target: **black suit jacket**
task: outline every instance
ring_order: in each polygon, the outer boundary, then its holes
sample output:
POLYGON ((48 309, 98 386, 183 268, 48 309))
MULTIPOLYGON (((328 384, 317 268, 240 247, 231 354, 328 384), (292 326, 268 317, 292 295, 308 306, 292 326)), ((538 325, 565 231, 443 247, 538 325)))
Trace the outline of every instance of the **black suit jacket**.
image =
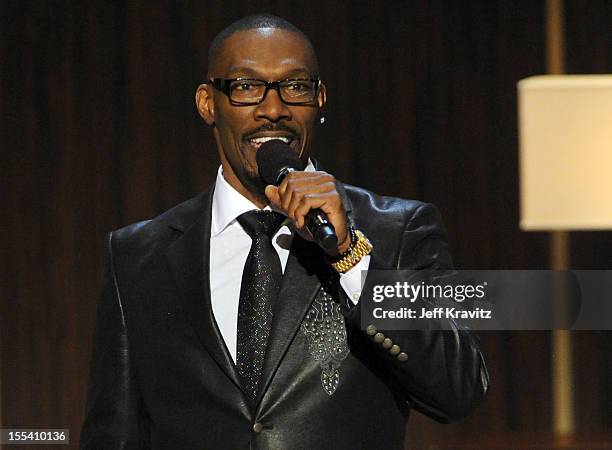
MULTIPOLYGON (((408 412, 413 406, 442 422, 462 418, 472 410, 487 390, 488 377, 475 335, 467 331, 382 331, 409 356, 404 363, 360 329, 360 306, 350 307, 338 283, 338 278, 316 245, 295 237, 284 274, 280 296, 277 302, 264 367, 263 385, 255 410, 250 410, 234 366, 215 321, 211 307, 208 275, 212 188, 152 220, 135 224, 111 233, 108 243, 109 263, 97 314, 86 416, 81 435, 81 447, 89 449, 379 449, 402 449, 408 412)), ((374 244, 369 268, 435 269, 451 266, 444 229, 435 207, 414 201, 378 196, 362 189, 340 185, 349 218, 374 244)))

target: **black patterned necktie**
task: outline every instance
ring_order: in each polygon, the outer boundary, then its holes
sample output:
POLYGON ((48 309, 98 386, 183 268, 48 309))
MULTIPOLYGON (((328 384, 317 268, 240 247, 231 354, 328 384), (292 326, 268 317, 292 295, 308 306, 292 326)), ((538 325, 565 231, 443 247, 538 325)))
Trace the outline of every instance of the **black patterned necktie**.
POLYGON ((252 402, 256 400, 263 367, 263 363, 272 319, 272 306, 279 293, 282 276, 282 270, 278 254, 272 244, 272 238, 279 228, 284 219, 283 215, 271 211, 253 210, 240 215, 237 220, 246 232, 252 239, 252 244, 243 270, 238 312, 237 335, 237 369, 246 392, 252 402))

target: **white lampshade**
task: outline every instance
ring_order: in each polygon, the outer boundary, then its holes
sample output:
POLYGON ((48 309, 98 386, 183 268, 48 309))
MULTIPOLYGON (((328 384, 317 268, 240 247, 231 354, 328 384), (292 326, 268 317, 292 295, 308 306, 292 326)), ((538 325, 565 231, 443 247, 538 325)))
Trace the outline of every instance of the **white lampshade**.
POLYGON ((520 225, 522 230, 587 230, 612 228, 612 75, 552 75, 527 78, 518 82, 520 151, 520 225))

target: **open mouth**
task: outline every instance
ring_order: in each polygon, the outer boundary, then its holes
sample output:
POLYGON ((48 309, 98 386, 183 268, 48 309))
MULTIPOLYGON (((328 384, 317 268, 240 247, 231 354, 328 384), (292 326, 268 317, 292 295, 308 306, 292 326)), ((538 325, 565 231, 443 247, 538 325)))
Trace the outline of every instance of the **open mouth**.
POLYGON ((286 144, 291 145, 295 141, 294 138, 287 136, 264 136, 260 137, 256 137, 247 139, 247 143, 256 149, 257 149, 264 143, 275 139, 280 140, 286 144))

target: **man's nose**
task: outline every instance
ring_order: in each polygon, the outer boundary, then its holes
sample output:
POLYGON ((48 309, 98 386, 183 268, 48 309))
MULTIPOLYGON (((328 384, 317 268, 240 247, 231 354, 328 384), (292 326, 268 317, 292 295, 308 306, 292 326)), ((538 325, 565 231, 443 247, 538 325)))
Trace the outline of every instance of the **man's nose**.
POLYGON ((266 119, 272 122, 277 122, 283 119, 287 120, 291 118, 291 112, 287 105, 281 99, 277 89, 269 89, 265 97, 262 102, 258 104, 255 110, 255 118, 259 120, 266 119))

